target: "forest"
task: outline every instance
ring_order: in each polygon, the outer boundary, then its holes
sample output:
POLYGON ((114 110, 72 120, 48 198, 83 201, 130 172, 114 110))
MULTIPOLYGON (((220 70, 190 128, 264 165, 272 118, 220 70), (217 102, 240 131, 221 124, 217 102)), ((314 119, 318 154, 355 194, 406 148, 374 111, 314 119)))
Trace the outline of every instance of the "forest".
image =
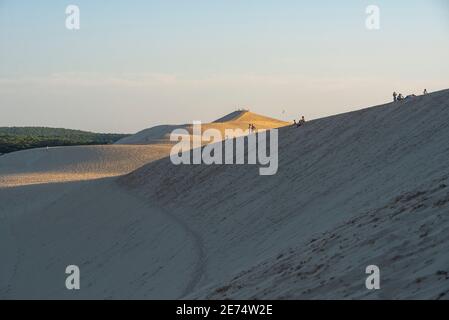
POLYGON ((0 155, 3 154, 27 149, 45 147, 65 146, 84 145, 96 145, 111 144, 129 135, 125 134, 96 133, 84 131, 59 128, 35 127, 0 127, 0 155))

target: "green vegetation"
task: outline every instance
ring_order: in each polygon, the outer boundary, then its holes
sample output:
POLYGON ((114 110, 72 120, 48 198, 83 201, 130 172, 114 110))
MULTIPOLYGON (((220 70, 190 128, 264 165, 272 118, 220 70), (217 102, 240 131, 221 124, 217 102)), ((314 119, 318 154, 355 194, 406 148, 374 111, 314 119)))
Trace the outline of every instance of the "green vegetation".
POLYGON ((0 127, 0 154, 33 148, 60 146, 87 145, 111 144, 122 138, 129 136, 125 134, 111 134, 95 133, 83 131, 57 128, 35 127, 0 127))

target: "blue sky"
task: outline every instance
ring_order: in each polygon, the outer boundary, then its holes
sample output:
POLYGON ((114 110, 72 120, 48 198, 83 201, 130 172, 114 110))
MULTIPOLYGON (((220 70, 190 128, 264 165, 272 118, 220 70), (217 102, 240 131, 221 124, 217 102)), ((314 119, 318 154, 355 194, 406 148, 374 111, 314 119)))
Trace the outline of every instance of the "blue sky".
POLYGON ((250 107, 253 111, 290 120, 304 114, 310 119, 389 101, 392 90, 417 93, 425 87, 432 91, 449 87, 449 41, 449 4, 443 0, 412 0, 380 1, 220 0, 110 1, 98 0, 44 1, 0 0, 0 126, 25 125, 49 125, 100 131, 132 132, 160 123, 174 123, 212 120, 238 107, 250 107), (71 32, 65 28, 65 7, 70 4, 78 5, 81 12, 81 30, 71 32), (365 8, 372 4, 380 6, 381 29, 369 32, 365 27, 365 8))

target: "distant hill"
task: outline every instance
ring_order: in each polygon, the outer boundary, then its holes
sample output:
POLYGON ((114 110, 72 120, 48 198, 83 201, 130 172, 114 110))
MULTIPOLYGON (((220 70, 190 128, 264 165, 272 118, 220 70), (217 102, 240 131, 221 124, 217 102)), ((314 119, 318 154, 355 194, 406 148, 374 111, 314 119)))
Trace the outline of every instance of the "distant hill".
POLYGON ((112 144, 118 140, 128 136, 127 134, 112 134, 96 133, 77 130, 58 128, 36 127, 0 127, 0 154, 34 148, 45 147, 83 145, 95 145, 112 144))

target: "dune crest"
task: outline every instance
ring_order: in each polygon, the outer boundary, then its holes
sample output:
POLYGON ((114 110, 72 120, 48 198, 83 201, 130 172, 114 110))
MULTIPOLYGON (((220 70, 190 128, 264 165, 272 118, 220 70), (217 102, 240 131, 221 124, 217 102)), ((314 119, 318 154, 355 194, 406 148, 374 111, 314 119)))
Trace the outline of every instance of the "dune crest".
MULTIPOLYGON (((225 137, 225 129, 238 129, 247 130, 249 124, 253 124, 257 127, 255 128, 264 130, 269 129, 278 128, 291 125, 291 123, 264 116, 254 113, 246 111, 235 111, 211 123, 202 123, 202 131, 210 129, 215 129, 220 131, 223 137, 225 137)), ((124 138, 116 142, 116 144, 132 144, 136 145, 143 144, 174 144, 170 140, 170 134, 177 129, 185 129, 191 134, 193 134, 193 124, 185 124, 183 125, 166 125, 158 126, 143 130, 129 137, 124 138)))

